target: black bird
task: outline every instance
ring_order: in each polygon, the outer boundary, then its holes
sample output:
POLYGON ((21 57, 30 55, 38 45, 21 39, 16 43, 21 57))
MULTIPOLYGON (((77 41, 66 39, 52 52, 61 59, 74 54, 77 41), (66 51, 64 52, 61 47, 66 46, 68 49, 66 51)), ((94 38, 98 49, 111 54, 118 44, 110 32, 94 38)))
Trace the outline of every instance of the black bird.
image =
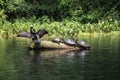
POLYGON ((30 29, 30 33, 33 34, 36 32, 34 28, 31 26, 30 29))
POLYGON ((36 33, 35 29, 32 28, 34 27, 30 27, 30 32, 25 32, 27 31, 21 32, 18 34, 17 33, 17 37, 21 37, 30 38, 32 39, 32 41, 30 44, 30 46, 32 42, 33 42, 36 44, 42 42, 38 39, 40 38, 44 36, 44 35, 48 33, 49 32, 43 29, 39 29, 36 33))

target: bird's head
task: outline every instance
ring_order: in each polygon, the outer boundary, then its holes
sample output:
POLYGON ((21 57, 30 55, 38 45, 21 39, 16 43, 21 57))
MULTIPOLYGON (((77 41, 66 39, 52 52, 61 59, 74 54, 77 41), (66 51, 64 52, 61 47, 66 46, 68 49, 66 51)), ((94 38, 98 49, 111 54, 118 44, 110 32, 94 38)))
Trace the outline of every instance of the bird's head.
POLYGON ((32 25, 30 28, 30 33, 32 34, 36 33, 36 31, 33 27, 32 25))

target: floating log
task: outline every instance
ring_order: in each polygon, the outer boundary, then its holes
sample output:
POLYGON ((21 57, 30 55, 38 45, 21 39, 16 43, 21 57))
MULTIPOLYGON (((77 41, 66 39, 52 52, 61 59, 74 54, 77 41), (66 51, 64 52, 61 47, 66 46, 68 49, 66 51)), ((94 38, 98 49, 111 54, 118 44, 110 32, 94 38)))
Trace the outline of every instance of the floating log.
MULTIPOLYGON (((65 49, 78 50, 82 50, 84 48, 82 47, 72 46, 62 43, 59 44, 51 41, 41 41, 41 44, 37 44, 37 45, 34 43, 33 43, 28 47, 31 49, 39 49, 37 48, 42 49, 65 49)), ((87 48, 87 47, 86 46, 86 48, 87 48)))
POLYGON ((54 49, 56 50, 42 50, 36 51, 30 50, 30 54, 31 56, 35 56, 37 54, 41 54, 39 55, 43 57, 41 58, 48 58, 58 56, 64 55, 68 53, 73 52, 75 53, 77 51, 82 51, 80 50, 73 50, 69 49, 71 50, 67 49, 61 49, 63 50, 59 49, 54 49))

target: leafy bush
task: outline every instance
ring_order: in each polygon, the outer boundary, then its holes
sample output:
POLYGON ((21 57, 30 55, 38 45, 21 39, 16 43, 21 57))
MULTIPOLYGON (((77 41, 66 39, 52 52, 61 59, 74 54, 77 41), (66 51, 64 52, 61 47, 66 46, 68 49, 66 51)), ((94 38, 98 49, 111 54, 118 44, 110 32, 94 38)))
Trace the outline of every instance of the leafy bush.
POLYGON ((120 29, 120 7, 119 9, 120 4, 120 0, 119 1, 117 0, 0 0, 0 33, 11 34, 15 34, 22 31, 26 30, 29 31, 29 26, 31 25, 35 26, 35 29, 44 28, 48 30, 49 31, 49 35, 58 35, 62 36, 62 35, 66 36, 75 37, 82 32, 87 32, 91 33, 98 32, 102 33, 104 32, 119 31, 120 29))

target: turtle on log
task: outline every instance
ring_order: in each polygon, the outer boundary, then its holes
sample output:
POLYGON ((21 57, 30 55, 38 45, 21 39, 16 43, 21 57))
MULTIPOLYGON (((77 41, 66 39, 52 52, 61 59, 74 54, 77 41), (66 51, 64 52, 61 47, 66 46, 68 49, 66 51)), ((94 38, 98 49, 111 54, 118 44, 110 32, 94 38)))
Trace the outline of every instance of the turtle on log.
POLYGON ((66 39, 65 38, 64 43, 68 45, 73 46, 75 47, 77 43, 72 39, 66 39))
POLYGON ((62 41, 62 39, 60 38, 53 38, 51 41, 59 44, 59 46, 62 41))
POLYGON ((90 49, 90 45, 86 42, 82 40, 83 41, 77 41, 77 46, 82 48, 85 49, 90 49))

